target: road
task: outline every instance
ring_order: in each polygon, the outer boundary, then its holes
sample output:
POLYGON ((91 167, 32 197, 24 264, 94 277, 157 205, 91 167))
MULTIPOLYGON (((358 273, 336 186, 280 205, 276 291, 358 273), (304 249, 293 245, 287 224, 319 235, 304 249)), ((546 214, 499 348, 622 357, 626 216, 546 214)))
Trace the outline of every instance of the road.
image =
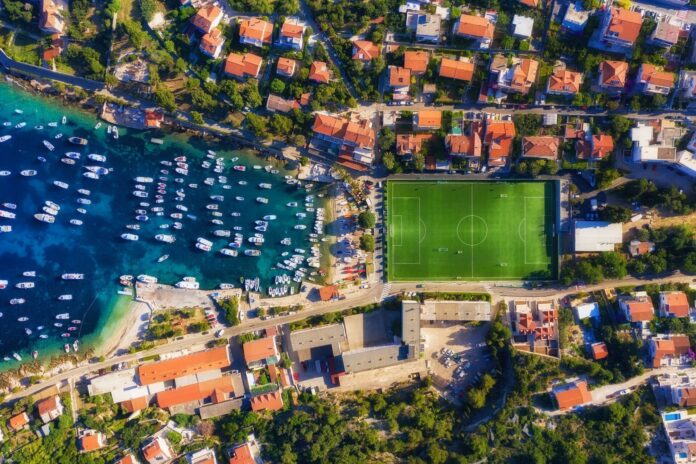
POLYGON ((0 48, 0 64, 8 70, 17 72, 28 75, 61 82, 71 85, 77 86, 92 91, 98 91, 105 88, 104 83, 76 76, 71 76, 36 66, 16 61, 12 59, 0 48))

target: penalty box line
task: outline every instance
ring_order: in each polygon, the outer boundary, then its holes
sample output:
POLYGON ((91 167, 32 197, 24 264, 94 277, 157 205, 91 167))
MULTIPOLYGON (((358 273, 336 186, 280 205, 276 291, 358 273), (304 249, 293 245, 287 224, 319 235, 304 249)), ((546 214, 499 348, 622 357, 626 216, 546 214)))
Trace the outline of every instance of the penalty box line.
MULTIPOLYGON (((399 200, 417 200, 418 207, 417 210, 418 211, 417 218, 417 239, 416 247, 418 251, 418 260, 414 262, 409 262, 405 261, 401 262, 397 262, 395 255, 393 266, 400 265, 420 265, 421 263, 420 229, 421 219, 421 206, 420 197, 393 197, 394 203, 395 203, 399 200)), ((405 247, 404 242, 403 235, 404 237, 403 222, 403 215, 392 215, 393 218, 399 217, 401 222, 400 223, 401 228, 400 229, 402 239, 400 244, 394 246, 405 247)))
MULTIPOLYGON (((550 263, 546 262, 529 262, 527 256, 527 247, 528 237, 527 233, 529 228, 529 222, 527 219, 527 209, 526 204, 529 199, 539 200, 541 199, 545 201, 546 197, 540 196, 523 196, 524 216, 523 221, 525 222, 524 233, 524 261, 525 265, 546 265, 550 263)), ((544 224, 548 215, 544 212, 544 224)))

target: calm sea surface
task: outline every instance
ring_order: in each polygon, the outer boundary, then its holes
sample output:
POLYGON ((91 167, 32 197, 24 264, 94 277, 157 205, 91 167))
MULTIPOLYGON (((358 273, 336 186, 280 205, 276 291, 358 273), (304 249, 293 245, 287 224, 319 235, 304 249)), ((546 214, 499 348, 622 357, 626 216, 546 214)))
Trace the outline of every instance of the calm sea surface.
POLYGON ((118 141, 108 134, 106 124, 95 130, 96 118, 92 115, 61 107, 57 103, 27 94, 5 84, 0 84, 0 125, 0 136, 11 135, 12 139, 0 144, 0 171, 11 171, 11 175, 0 177, 0 202, 17 204, 15 211, 0 205, 0 209, 16 213, 16 219, 0 219, 0 225, 12 225, 12 233, 0 233, 0 279, 10 282, 0 295, 0 369, 14 365, 14 361, 1 361, 16 352, 26 360, 35 348, 43 358, 78 337, 83 347, 104 337, 127 308, 127 298, 118 296, 120 274, 146 274, 158 277, 160 282, 174 284, 186 276, 196 276, 202 288, 211 289, 224 282, 239 285, 241 277, 260 277, 262 289, 274 284, 274 276, 292 272, 274 268, 275 264, 284 260, 280 253, 299 247, 310 251, 309 235, 313 227, 314 213, 308 211, 305 218, 297 218, 295 213, 304 212, 306 192, 286 184, 283 170, 277 175, 251 167, 268 163, 250 153, 226 150, 225 145, 160 133, 119 129, 118 141), (265 215, 276 215, 278 220, 270 221, 260 257, 227 257, 218 253, 234 238, 217 238, 211 232, 216 229, 226 229, 244 234, 242 250, 255 247, 246 240, 255 232, 253 225, 265 215), (61 207, 54 224, 39 223, 33 215, 41 212, 47 200, 61 207), (186 156, 190 174, 183 176, 161 164, 162 160, 172 161, 176 156, 186 156), (147 185, 148 198, 135 198, 135 176, 153 177, 155 182, 147 185), (84 178, 85 166, 101 166, 113 171, 97 180, 84 178), (226 159, 223 174, 213 172, 214 162, 206 157, 207 149, 226 159), (159 176, 167 177, 163 204, 154 203, 159 176), (197 237, 213 241, 213 251, 206 253, 194 247, 197 237), (218 203, 223 226, 210 223, 214 217, 205 205, 218 203), (80 152, 81 156, 73 166, 59 161, 68 152, 80 152), (67 140, 71 135, 89 139, 87 147, 72 146, 67 140), (173 234, 177 242, 170 244, 155 241, 154 236, 160 233, 173 234), (68 281, 60 279, 62 273, 84 273, 84 281, 68 281), (86 159, 89 152, 107 156, 106 164, 86 159), (136 220, 136 209, 146 209, 149 220, 143 223, 136 220), (135 242, 122 240, 121 233, 136 233, 141 238, 135 242), (16 289, 18 282, 35 282, 34 289, 16 289), (176 221, 181 222, 181 230, 159 228, 176 221), (37 170, 36 176, 26 177, 19 174, 23 170, 37 170), (184 201, 175 201, 177 189, 184 189, 184 201), (71 320, 57 320, 55 315, 68 312, 71 320), (52 184, 56 180, 70 184, 67 190, 52 184), (151 207, 163 207, 164 216, 156 216, 151 207), (25 298, 25 304, 10 305, 10 299, 25 298), (73 295, 72 301, 58 301, 58 295, 73 295), (292 246, 284 246, 279 243, 285 237, 291 238, 292 246), (202 183, 209 176, 216 180, 212 187, 202 183), (259 183, 272 183, 272 190, 258 188, 259 183), (227 177, 228 190, 218 180, 219 175, 227 177), (129 230, 126 224, 141 224, 141 230, 129 230), (245 165, 246 172, 234 171, 232 165, 245 165), (51 152, 42 144, 45 139, 56 148, 51 152), (171 219, 169 214, 183 212, 183 219, 171 219), (164 139, 164 145, 149 142, 152 137, 164 139), (79 195, 78 188, 91 190, 90 196, 79 195), (70 219, 83 220, 83 226, 70 225, 70 219), (36 277, 22 277, 24 271, 36 271, 36 277), (91 205, 78 204, 78 198, 89 198, 91 205), (208 170, 200 166, 205 159, 213 164, 208 170), (223 195, 223 202, 211 200, 210 195, 223 195), (256 197, 268 198, 268 205, 257 202, 256 197), (296 224, 306 224, 306 230, 294 229, 296 224), (169 259, 158 263, 158 257, 169 254, 169 259), (176 210, 176 204, 188 208, 187 212, 176 210), (298 202, 298 207, 288 207, 287 202, 298 202), (175 177, 184 178, 184 183, 174 182, 175 177), (198 184, 198 189, 188 188, 190 183, 198 184), (27 124, 22 129, 14 126, 23 122, 27 124), (77 208, 85 208, 86 214, 78 213, 77 208), (48 127, 50 122, 58 122, 57 127, 48 127), (82 320, 80 324, 70 323, 74 319, 82 320), (60 123, 65 114, 68 123, 60 123))

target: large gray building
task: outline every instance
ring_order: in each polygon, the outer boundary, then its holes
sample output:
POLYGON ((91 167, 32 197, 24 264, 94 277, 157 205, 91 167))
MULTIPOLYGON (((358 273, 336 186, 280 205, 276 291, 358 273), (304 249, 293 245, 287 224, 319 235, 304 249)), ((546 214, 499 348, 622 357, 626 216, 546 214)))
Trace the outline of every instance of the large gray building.
POLYGON ((428 300, 423 303, 420 319, 426 321, 491 321, 491 304, 486 301, 448 301, 428 300))
POLYGON ((327 346, 331 347, 332 356, 339 356, 344 348, 342 345, 347 340, 343 323, 339 323, 291 332, 290 339, 291 350, 296 352, 300 361, 304 361, 312 358, 312 350, 327 346))

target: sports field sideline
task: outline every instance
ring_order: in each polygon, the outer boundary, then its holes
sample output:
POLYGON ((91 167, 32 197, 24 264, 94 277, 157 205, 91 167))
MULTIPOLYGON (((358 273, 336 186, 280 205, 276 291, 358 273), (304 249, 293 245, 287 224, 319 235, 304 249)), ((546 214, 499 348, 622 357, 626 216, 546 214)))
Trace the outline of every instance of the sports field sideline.
POLYGON ((393 180, 387 182, 387 217, 388 277, 390 281, 509 280, 557 278, 557 249, 555 236, 556 206, 554 181, 425 181, 393 180))

